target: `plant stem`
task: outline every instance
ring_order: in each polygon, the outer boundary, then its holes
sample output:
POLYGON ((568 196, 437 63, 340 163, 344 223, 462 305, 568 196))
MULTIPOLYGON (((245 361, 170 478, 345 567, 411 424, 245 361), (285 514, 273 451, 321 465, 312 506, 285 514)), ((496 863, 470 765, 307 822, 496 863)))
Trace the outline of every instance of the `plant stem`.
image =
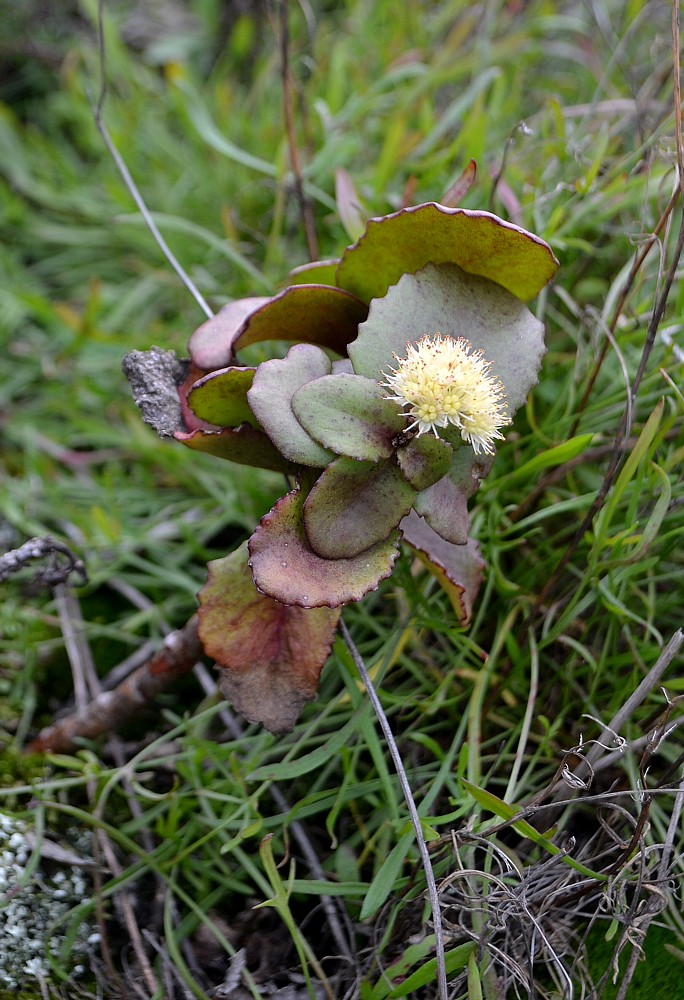
POLYGON ((342 635, 369 696, 389 748, 390 753, 398 775, 404 797, 415 833, 418 847, 426 878, 428 895, 431 905, 436 947, 437 977, 438 992, 440 1000, 447 1000, 447 987, 444 940, 438 892, 428 850, 424 838, 419 816, 400 754, 386 715, 363 660, 354 643, 342 618, 340 624, 342 635))

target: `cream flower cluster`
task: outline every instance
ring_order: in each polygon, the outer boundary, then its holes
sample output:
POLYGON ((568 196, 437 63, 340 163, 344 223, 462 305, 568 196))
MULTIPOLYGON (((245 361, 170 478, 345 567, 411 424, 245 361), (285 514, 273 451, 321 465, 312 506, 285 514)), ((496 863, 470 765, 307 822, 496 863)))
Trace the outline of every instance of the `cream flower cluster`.
POLYGON ((464 338, 457 339, 437 333, 433 336, 426 335, 415 343, 407 342, 407 354, 404 359, 394 355, 398 365, 387 373, 383 372, 385 379, 381 384, 394 392, 388 398, 407 408, 406 415, 414 420, 406 430, 418 429, 418 435, 431 430, 438 436, 438 428, 444 428, 451 424, 459 429, 463 441, 470 444, 476 452, 494 453, 493 439, 504 439, 499 429, 511 422, 507 414, 503 387, 499 379, 490 374, 491 363, 464 338))

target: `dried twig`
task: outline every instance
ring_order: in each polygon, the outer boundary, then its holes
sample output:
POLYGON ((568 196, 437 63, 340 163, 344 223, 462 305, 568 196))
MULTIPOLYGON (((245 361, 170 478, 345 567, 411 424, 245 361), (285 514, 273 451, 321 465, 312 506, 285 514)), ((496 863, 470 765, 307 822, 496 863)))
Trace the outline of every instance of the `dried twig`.
POLYGON ((81 586, 88 582, 84 563, 65 545, 48 536, 31 538, 16 549, 11 550, 0 555, 0 582, 5 581, 34 560, 47 559, 47 565, 36 570, 31 582, 35 586, 52 587, 66 582, 73 573, 78 577, 77 585, 81 586))
POLYGON ((83 709, 58 721, 41 731, 26 748, 28 752, 72 752, 79 739, 92 739, 116 729, 131 719, 147 704, 179 678, 190 671, 203 652, 197 633, 197 621, 194 616, 183 628, 167 636, 161 649, 145 664, 120 683, 113 691, 100 694, 83 709))
POLYGON ((440 902, 430 858, 416 807, 401 756, 388 720, 364 662, 354 643, 343 619, 340 619, 341 632, 371 701, 385 738, 399 779, 416 838, 417 845, 426 877, 428 896, 431 902, 433 926, 435 937, 437 972, 437 983, 439 1000, 447 1000, 448 990, 446 972, 444 938, 440 902))
POLYGON ((299 204, 303 227, 305 232, 310 260, 315 261, 318 256, 318 246, 311 205, 305 191, 299 151, 296 138, 293 109, 293 95, 292 78, 289 62, 289 43, 288 0, 280 0, 279 8, 280 18, 280 45, 284 119, 296 194, 299 204))

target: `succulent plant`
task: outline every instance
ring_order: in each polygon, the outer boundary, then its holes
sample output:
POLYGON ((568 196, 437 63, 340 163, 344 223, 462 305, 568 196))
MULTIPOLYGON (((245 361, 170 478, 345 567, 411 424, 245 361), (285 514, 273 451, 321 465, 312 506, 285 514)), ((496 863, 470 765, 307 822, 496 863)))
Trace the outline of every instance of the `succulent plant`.
POLYGON ((200 593, 200 635, 206 650, 221 667, 223 691, 248 718, 278 732, 292 727, 305 701, 313 697, 343 604, 360 599, 391 573, 401 542, 409 544, 446 589, 461 623, 468 621, 483 565, 471 540, 467 502, 490 467, 495 444, 536 381, 544 351, 543 326, 523 303, 541 291, 558 265, 546 242, 494 215, 427 203, 369 221, 362 236, 335 261, 316 262, 292 271, 287 287, 272 297, 233 301, 191 335, 189 364, 176 377, 181 414, 172 436, 189 447, 238 462, 284 472, 294 485, 262 519, 245 547, 210 564, 208 582, 200 593), (294 342, 287 354, 252 367, 239 364, 239 351, 262 340, 294 342))

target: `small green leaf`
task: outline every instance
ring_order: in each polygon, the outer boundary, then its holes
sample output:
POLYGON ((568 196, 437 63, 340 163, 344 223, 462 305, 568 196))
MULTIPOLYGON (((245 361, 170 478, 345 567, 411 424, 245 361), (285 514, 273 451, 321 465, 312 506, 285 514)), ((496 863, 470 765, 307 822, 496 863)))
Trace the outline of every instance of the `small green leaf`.
POLYGON ((360 917, 362 921, 371 917, 379 910, 393 890, 400 875, 410 845, 414 837, 413 830, 400 838, 382 864, 371 883, 361 908, 360 917))
POLYGON ((198 380, 190 387, 187 398, 188 404, 196 416, 211 424, 222 427, 236 427, 245 422, 258 427, 258 422, 247 402, 247 392, 251 387, 255 371, 255 368, 229 367, 209 374, 198 380))
POLYGON ((307 383, 294 394, 292 401, 293 412, 306 431, 328 450, 361 461, 377 461, 392 454, 394 437, 406 427, 406 421, 396 404, 385 398, 386 392, 376 381, 356 375, 345 373, 326 376, 307 383))
MULTIPOLYGON (((408 996, 423 987, 435 984, 437 980, 437 963, 436 958, 431 958, 422 966, 389 993, 389 1000, 395 1000, 408 996)), ((476 947, 476 942, 467 942, 445 952, 445 960, 446 974, 450 975, 459 970, 464 968, 475 951, 476 947)))
POLYGON ((284 457, 297 464, 322 468, 335 458, 334 454, 324 448, 308 434, 296 418, 291 405, 293 395, 301 386, 330 372, 331 362, 321 349, 312 345, 302 344, 293 346, 284 359, 272 359, 259 365, 248 395, 249 405, 269 437, 284 457))
POLYGON ((432 435, 426 434, 411 440, 408 444, 397 449, 397 460, 402 473, 408 482, 419 492, 426 489, 435 483, 448 473, 453 461, 453 448, 445 441, 432 435))
POLYGON ((377 463, 358 462, 341 456, 329 465, 314 485, 304 505, 304 520, 307 537, 313 551, 325 559, 352 559, 387 538, 411 508, 417 492, 407 483, 394 460, 377 463))

